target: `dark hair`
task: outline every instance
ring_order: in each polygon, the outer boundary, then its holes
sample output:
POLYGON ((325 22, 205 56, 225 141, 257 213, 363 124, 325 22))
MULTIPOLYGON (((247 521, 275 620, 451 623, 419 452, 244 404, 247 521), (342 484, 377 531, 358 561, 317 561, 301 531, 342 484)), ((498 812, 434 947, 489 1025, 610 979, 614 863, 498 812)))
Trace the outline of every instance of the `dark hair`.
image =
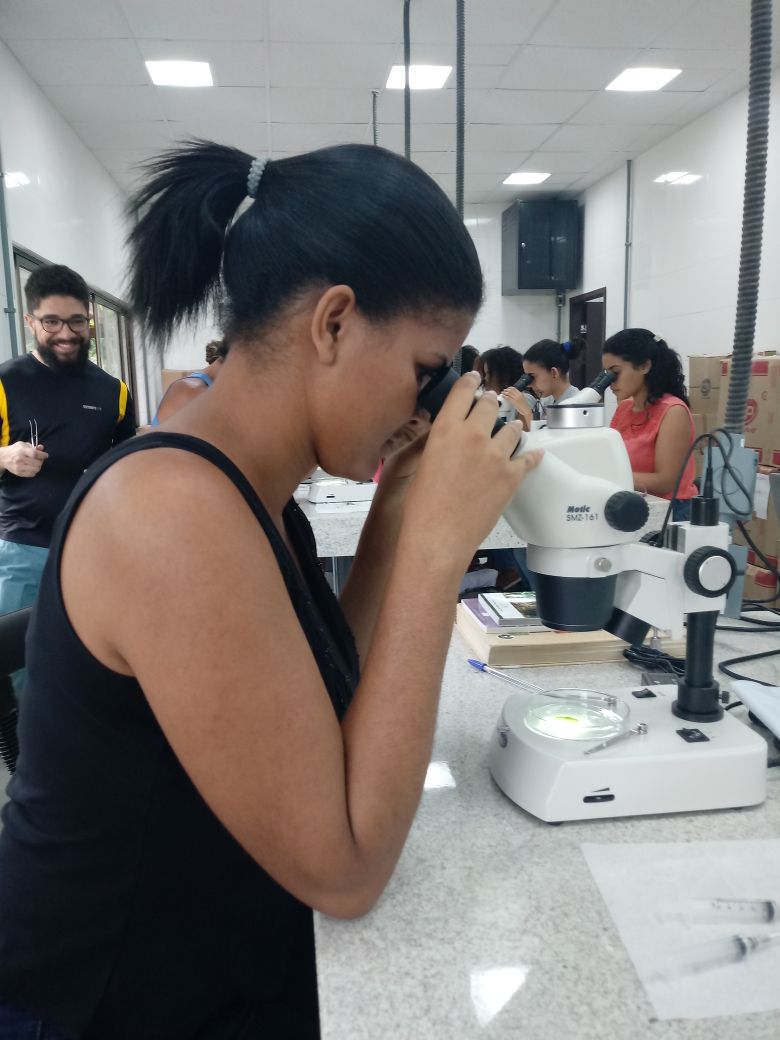
POLYGON ((678 397, 688 406, 689 402, 685 385, 681 360, 677 352, 671 349, 665 341, 647 329, 639 328, 632 328, 620 331, 607 339, 603 348, 603 353, 608 353, 626 360, 636 367, 650 360, 651 366, 645 377, 648 404, 656 401, 665 393, 678 397))
POLYGON ((209 365, 219 359, 223 359, 227 356, 228 350, 228 345, 225 339, 211 341, 206 345, 205 354, 206 364, 209 365))
POLYGON ((252 157, 236 148, 192 140, 146 164, 151 177, 130 202, 130 216, 137 221, 128 239, 131 252, 130 300, 148 335, 161 342, 178 324, 199 314, 221 294, 226 338, 230 341, 252 337, 302 291, 320 285, 347 284, 354 290, 358 308, 366 317, 377 321, 407 313, 429 313, 441 308, 476 312, 482 300, 482 275, 474 243, 446 195, 420 167, 380 147, 356 144, 337 146, 267 162, 255 198, 235 220, 237 208, 245 200, 252 157))
POLYGON ((479 351, 473 346, 466 344, 461 347, 458 353, 456 360, 458 371, 462 374, 472 371, 479 356, 479 351))
POLYGON ((481 355, 485 380, 495 381, 496 385, 500 384, 500 389, 512 386, 523 374, 523 355, 512 347, 505 345, 500 345, 485 352, 481 355))
POLYGON ((544 339, 532 345, 524 354, 524 360, 538 364, 549 371, 556 367, 561 373, 568 373, 571 361, 580 356, 586 345, 583 339, 576 337, 560 344, 550 339, 544 339))
POLYGON ((55 295, 71 297, 84 304, 85 309, 89 310, 90 291, 83 277, 65 265, 46 265, 35 269, 29 276, 24 288, 27 308, 30 313, 47 297, 55 295))

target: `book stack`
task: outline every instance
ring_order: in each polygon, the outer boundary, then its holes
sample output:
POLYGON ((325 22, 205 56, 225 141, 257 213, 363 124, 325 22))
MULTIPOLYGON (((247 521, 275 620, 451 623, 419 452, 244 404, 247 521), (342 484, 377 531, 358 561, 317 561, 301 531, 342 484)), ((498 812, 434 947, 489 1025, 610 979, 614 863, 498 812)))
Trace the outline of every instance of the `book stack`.
MULTIPOLYGON (((584 632, 558 632, 543 626, 537 617, 534 593, 485 593, 474 599, 464 599, 457 606, 456 627, 481 662, 495 667, 518 666, 535 667, 547 665, 596 663, 622 660, 626 643, 604 631, 584 632)), ((661 649, 669 654, 685 656, 685 640, 673 640, 661 636, 661 649)))

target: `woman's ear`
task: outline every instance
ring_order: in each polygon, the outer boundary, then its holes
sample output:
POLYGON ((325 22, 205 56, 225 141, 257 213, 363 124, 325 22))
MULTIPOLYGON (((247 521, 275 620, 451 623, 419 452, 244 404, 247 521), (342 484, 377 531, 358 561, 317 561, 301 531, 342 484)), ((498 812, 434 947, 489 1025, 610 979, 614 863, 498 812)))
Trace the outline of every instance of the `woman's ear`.
POLYGON ((356 316, 356 300, 354 292, 349 286, 341 285, 328 287, 317 300, 312 314, 310 327, 312 342, 321 363, 329 365, 337 360, 344 325, 356 316))

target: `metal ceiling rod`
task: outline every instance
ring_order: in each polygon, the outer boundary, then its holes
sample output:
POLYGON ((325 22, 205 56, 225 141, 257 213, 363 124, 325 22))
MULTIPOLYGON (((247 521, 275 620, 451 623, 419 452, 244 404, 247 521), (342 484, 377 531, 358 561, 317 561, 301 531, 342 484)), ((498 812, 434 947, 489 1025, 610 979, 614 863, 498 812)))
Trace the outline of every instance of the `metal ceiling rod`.
POLYGON ((464 0, 456 0, 456 160, 455 181, 456 209, 459 216, 463 219, 464 205, 464 162, 465 140, 465 5, 464 0))
POLYGON ((625 233, 624 278, 623 313, 623 329, 628 328, 631 272, 632 245, 633 207, 633 161, 629 159, 626 163, 626 210, 625 233))
POLYGON ((754 340, 760 273, 768 143, 772 64, 772 0, 751 0, 751 45, 748 99, 747 142, 740 263, 730 383, 725 416, 725 427, 729 430, 741 435, 746 412, 754 340))
POLYGON ((372 125, 373 145, 378 146, 378 136, 377 113, 379 90, 372 90, 372 125))
POLYGON ((405 76, 404 83, 404 152, 406 159, 411 159, 411 111, 410 88, 410 29, 409 18, 410 0, 404 0, 403 13, 403 35, 405 76))

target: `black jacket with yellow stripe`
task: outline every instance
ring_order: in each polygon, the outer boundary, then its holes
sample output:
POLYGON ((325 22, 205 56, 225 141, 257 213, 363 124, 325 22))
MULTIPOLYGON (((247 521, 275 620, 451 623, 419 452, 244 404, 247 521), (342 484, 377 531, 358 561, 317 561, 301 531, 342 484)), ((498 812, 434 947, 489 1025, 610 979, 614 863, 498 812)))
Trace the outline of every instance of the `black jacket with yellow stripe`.
POLYGON ((20 441, 31 442, 37 433, 37 441, 48 454, 39 473, 33 478, 19 477, 4 469, 0 475, 0 539, 43 547, 49 546, 55 520, 81 475, 95 460, 112 446, 133 436, 136 426, 133 402, 125 384, 89 361, 81 371, 71 373, 50 367, 28 354, 0 365, 0 446, 5 447, 20 441))

